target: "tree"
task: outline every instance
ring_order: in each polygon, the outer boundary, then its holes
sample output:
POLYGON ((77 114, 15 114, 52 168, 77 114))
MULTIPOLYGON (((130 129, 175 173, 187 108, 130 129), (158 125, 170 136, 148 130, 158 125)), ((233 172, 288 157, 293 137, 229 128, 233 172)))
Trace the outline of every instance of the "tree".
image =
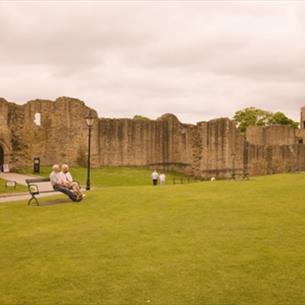
POLYGON ((256 125, 263 126, 267 125, 270 120, 272 116, 272 113, 264 110, 258 109, 254 107, 249 107, 236 112, 233 118, 233 119, 237 124, 241 131, 244 133, 248 126, 256 125))
POLYGON ((249 107, 236 112, 233 119, 242 132, 245 132, 248 127, 255 125, 259 126, 282 125, 289 125, 294 128, 298 128, 298 123, 289 118, 284 114, 282 112, 278 112, 274 113, 253 107, 249 107))
POLYGON ((284 113, 280 112, 275 112, 277 113, 274 113, 270 122, 270 125, 277 125, 275 124, 284 125, 289 125, 293 127, 294 128, 298 128, 299 124, 291 119, 288 118, 284 113))

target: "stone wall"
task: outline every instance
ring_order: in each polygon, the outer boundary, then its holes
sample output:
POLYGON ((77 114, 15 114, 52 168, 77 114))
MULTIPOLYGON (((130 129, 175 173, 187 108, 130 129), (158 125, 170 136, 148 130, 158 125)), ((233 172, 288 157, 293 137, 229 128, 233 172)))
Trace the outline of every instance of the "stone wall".
POLYGON ((305 129, 305 107, 302 107, 301 110, 300 115, 301 113, 300 123, 300 127, 301 129, 305 129))
POLYGON ((14 167, 26 166, 32 165, 33 157, 40 157, 42 164, 66 163, 85 165, 87 152, 88 130, 84 119, 90 110, 96 118, 92 133, 92 166, 145 166, 175 170, 197 177, 201 179, 242 177, 247 174, 257 175, 300 170, 305 170, 305 137, 305 129, 296 130, 287 126, 253 127, 249 128, 245 136, 240 133, 233 122, 226 118, 217 119, 206 122, 200 122, 195 125, 181 123, 173 114, 166 114, 156 120, 136 119, 113 119, 103 118, 97 119, 97 113, 79 100, 65 97, 60 97, 56 101, 44 100, 38 100, 30 101, 24 105, 17 105, 0 98, 0 144, 5 152, 5 162, 14 167), (41 113, 41 126, 35 124, 34 119, 36 113, 41 113))
POLYGON ((253 176, 258 175, 263 175, 279 173, 301 171, 305 170, 305 145, 300 144, 288 145, 277 145, 269 146, 255 145, 251 144, 249 147, 249 161, 248 166, 249 170, 249 174, 253 176))
POLYGON ((296 143, 296 129, 292 128, 287 125, 276 125, 272 126, 251 126, 247 128, 246 133, 246 139, 249 143, 259 145, 291 145, 296 143))
MULTIPOLYGON (((6 139, 10 142, 12 150, 11 162, 15 167, 31 165, 34 157, 40 157, 42 164, 50 164, 61 161, 64 162, 74 163, 81 148, 86 148, 87 130, 83 117, 87 114, 90 109, 82 102, 76 99, 64 98, 58 98, 55 102, 46 100, 39 100, 31 101, 22 106, 0 100, 1 107, 7 108, 7 112, 3 113, 6 121, 6 128, 10 131, 10 135, 6 139), (41 126, 37 126, 34 122, 35 113, 41 113, 41 126)), ((93 140, 93 154, 98 155, 97 139, 97 127, 93 131, 94 142, 93 140)), ((0 132, 0 137, 4 133, 0 132)), ((92 112, 97 116, 95 111, 92 112)))
POLYGON ((236 176, 242 176, 244 171, 244 139, 237 128, 236 128, 234 123, 228 119, 218 119, 207 122, 202 122, 198 124, 199 129, 199 133, 201 137, 201 158, 200 162, 199 173, 202 178, 209 178, 213 176, 221 178, 230 178, 236 176))
POLYGON ((248 144, 248 170, 250 175, 264 175, 285 172, 292 172, 305 169, 305 144, 305 129, 295 129, 289 126, 278 125, 276 126, 268 126, 264 127, 258 126, 252 126, 247 129, 246 134, 246 140, 248 144))
POLYGON ((108 119, 100 119, 99 122, 100 165, 114 165, 119 166, 123 165, 130 166, 147 166, 170 169, 192 173, 193 153, 194 147, 192 145, 192 125, 181 124, 175 116, 167 113, 157 120, 108 119))
MULTIPOLYGON (((13 152, 12 145, 12 136, 11 131, 8 125, 8 121, 9 105, 5 100, 0 98, 0 144, 4 152, 4 163, 8 163, 11 161, 12 157, 12 150, 13 152)), ((1 168, 1 163, 0 166, 1 168)))

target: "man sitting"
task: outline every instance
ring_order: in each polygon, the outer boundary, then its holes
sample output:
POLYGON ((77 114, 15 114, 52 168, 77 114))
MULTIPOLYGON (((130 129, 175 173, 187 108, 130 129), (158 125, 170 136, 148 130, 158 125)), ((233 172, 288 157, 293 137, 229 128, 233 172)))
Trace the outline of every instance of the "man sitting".
POLYGON ((76 193, 75 193, 66 187, 62 178, 59 165, 55 164, 52 168, 52 171, 49 177, 54 190, 61 192, 65 194, 73 201, 79 201, 82 199, 78 197, 76 193))

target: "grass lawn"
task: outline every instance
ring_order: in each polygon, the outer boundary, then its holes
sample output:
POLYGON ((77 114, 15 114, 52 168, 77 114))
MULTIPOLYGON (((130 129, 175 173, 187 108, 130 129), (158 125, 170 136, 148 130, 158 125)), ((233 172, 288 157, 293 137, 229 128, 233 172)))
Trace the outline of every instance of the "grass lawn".
POLYGON ((28 187, 24 186, 17 184, 15 189, 12 187, 6 187, 6 181, 0 178, 0 194, 3 193, 10 193, 23 192, 27 192, 27 188, 28 187))
MULTIPOLYGON (((95 187, 116 186, 147 185, 151 185, 151 176, 152 170, 147 168, 125 167, 103 167, 99 168, 91 169, 91 179, 95 187)), ((190 181, 191 183, 191 178, 178 173, 172 172, 166 172, 166 184, 173 184, 173 180, 175 177, 175 183, 180 184, 181 182, 186 183, 190 181)), ((86 183, 87 168, 77 167, 71 168, 71 173, 74 179, 78 181, 82 184, 86 183)), ((43 176, 48 177, 52 170, 50 165, 41 167, 40 175, 43 176)), ((32 174, 32 168, 26 168, 17 170, 19 173, 28 174, 32 174)))
MULTIPOLYGON (((23 202, 0 205, 0 304, 51 305, 55 304, 70 305, 100 304, 111 305, 161 304, 166 305, 241 304, 274 305, 305 304, 305 174, 285 174, 255 178, 245 182, 221 181, 162 186, 123 186, 92 190, 82 203, 69 203, 38 207, 28 206, 23 202)), ((55 200, 50 198, 41 201, 55 200)))

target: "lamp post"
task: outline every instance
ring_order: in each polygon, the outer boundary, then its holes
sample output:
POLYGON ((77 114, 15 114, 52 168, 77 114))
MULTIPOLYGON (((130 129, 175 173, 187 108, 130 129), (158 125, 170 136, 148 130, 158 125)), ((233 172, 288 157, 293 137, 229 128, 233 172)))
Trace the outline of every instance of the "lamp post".
POLYGON ((232 179, 235 180, 235 153, 232 153, 232 179))
POLYGON ((91 133, 92 127, 94 123, 94 118, 91 113, 91 110, 86 117, 86 121, 88 128, 88 156, 87 171, 87 175, 86 190, 90 190, 90 166, 91 148, 91 133))

